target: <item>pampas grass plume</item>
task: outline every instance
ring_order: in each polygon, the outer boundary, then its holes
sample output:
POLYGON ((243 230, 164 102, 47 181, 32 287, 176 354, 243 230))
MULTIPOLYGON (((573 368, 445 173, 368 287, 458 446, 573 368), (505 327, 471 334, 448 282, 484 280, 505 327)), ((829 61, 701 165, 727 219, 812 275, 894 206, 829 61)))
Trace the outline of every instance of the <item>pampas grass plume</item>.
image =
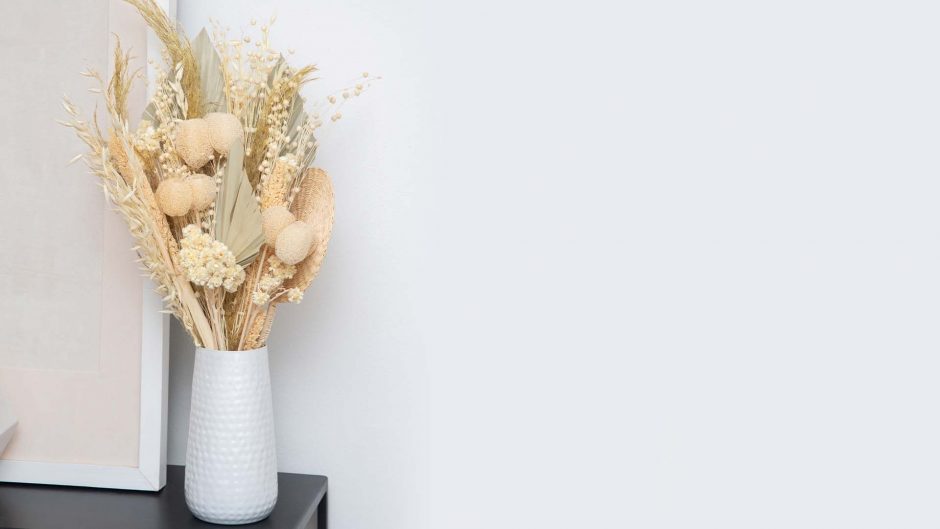
POLYGON ((115 132, 112 130, 108 140, 108 149, 112 159, 121 176, 127 178, 131 175, 129 167, 129 162, 128 157, 115 132))

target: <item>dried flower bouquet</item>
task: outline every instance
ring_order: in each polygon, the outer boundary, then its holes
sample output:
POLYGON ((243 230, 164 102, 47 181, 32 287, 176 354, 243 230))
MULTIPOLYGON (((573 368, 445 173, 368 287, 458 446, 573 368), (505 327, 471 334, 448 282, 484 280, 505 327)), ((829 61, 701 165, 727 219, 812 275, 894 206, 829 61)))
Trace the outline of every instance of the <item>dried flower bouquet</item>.
POLYGON ((164 44, 165 65, 159 68, 153 97, 136 127, 130 126, 126 102, 133 82, 140 74, 130 70, 131 57, 117 42, 112 75, 107 82, 94 70, 82 74, 97 81, 111 124, 103 131, 96 115, 86 122, 68 98, 63 104, 72 118, 66 122, 90 148, 82 157, 130 228, 140 261, 164 298, 166 309, 182 323, 198 347, 221 350, 247 350, 265 345, 279 302, 299 302, 319 269, 325 255, 333 221, 333 196, 330 180, 324 171, 311 167, 319 146, 316 135, 326 119, 338 121, 343 103, 361 94, 376 78, 365 73, 349 86, 307 110, 299 89, 314 77, 315 66, 293 67, 269 45, 270 25, 260 25, 260 36, 229 39, 227 31, 215 23, 211 39, 205 29, 191 43, 152 0, 129 0, 164 44))

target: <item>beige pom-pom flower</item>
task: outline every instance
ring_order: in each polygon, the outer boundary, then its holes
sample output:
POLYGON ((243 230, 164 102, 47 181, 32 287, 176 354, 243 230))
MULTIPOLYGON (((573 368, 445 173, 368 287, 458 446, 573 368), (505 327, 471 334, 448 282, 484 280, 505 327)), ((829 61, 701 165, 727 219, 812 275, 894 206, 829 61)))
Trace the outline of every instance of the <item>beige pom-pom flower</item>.
POLYGON ((237 141, 243 141, 243 129, 240 121, 235 115, 228 113, 209 113, 204 118, 209 126, 209 138, 213 149, 218 153, 227 157, 230 148, 233 143, 237 141))
POLYGON ((197 175, 186 180, 191 189, 192 203, 192 208, 198 211, 204 210, 210 206, 214 202, 217 190, 214 180, 210 177, 205 175, 197 175))
POLYGON ((175 143, 178 154, 191 169, 198 169, 205 165, 213 156, 213 149, 210 140, 210 131, 208 123, 203 119, 189 119, 179 123, 177 129, 175 143))
POLYGON ((156 194, 157 201, 160 209, 166 215, 175 217, 186 215, 190 210, 192 206, 192 190, 185 180, 177 178, 162 181, 158 187, 156 194))
POLYGON ((284 228, 295 222, 296 218, 285 206, 281 205, 268 208, 262 211, 262 228, 266 243, 270 246, 274 247, 278 236, 284 228))
POLYGON ((275 248, 275 252, 278 258, 287 265, 295 265, 303 260, 309 254, 314 242, 314 235, 313 231, 309 225, 302 221, 297 221, 284 228, 277 237, 275 248))

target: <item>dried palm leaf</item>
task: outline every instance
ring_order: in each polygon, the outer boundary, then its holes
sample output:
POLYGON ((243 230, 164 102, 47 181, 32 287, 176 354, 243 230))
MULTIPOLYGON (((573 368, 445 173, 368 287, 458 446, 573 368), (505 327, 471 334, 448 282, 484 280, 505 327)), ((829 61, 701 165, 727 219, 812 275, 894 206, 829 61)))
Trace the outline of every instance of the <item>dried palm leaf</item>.
POLYGON ((222 63, 213 44, 210 39, 206 30, 202 30, 192 42, 192 51, 197 63, 200 74, 200 86, 203 104, 203 114, 214 112, 228 112, 223 76, 222 63))
MULTIPOLYGON (((306 171, 300 191, 293 201, 291 209, 295 216, 311 225, 315 231, 315 241, 312 253, 297 265, 297 273, 283 284, 285 289, 296 288, 304 291, 316 277, 326 253, 333 226, 334 216, 334 197, 332 185, 329 176, 324 170, 317 168, 311 168, 306 171)), ((282 297, 275 301, 279 303, 287 300, 282 297)))
POLYGON ((215 229, 216 239, 224 243, 235 256, 237 262, 243 266, 251 262, 257 254, 264 240, 263 236, 261 215, 258 205, 243 169, 244 149, 241 141, 235 141, 229 151, 229 157, 223 173, 221 186, 216 204, 216 222, 215 229))

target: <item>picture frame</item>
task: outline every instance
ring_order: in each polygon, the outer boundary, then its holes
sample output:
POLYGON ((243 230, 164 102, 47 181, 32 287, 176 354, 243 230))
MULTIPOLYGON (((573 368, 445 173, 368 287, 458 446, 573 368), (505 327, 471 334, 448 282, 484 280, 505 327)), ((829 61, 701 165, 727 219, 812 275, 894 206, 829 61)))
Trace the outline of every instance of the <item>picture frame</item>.
MULTIPOLYGON (((103 289, 111 289, 109 301, 140 303, 139 330, 134 327, 133 339, 118 343, 105 332, 100 333, 101 344, 108 342, 111 352, 89 360, 77 368, 59 369, 53 360, 46 365, 31 365, 28 358, 24 366, 4 367, 0 350, 0 384, 7 380, 8 388, 0 387, 0 399, 5 389, 21 391, 16 396, 23 401, 42 399, 66 380, 69 388, 94 388, 83 409, 82 391, 71 392, 62 406, 78 410, 74 420, 62 421, 50 427, 48 416, 60 414, 61 410, 50 410, 49 402, 27 407, 34 416, 16 416, 20 428, 36 431, 41 429, 43 449, 34 451, 54 455, 45 460, 40 457, 19 458, 10 455, 12 446, 0 454, 0 481, 150 491, 162 490, 166 482, 166 448, 169 318, 162 310, 163 304, 152 283, 137 267, 129 244, 120 249, 130 238, 107 239, 121 232, 115 231, 104 235, 104 268, 121 269, 119 274, 101 273, 103 289), (109 384, 115 384, 114 397, 139 391, 139 399, 126 399, 120 425, 113 416, 96 417, 94 407, 109 396, 109 384), (86 461, 93 460, 95 437, 119 444, 121 456, 107 462, 86 461), (107 284, 112 276, 124 277, 121 289, 107 284), (9 389, 20 376, 31 379, 30 384, 9 389), (139 281, 134 289, 129 270, 132 265, 139 281), (99 375, 109 369, 109 377, 99 375), (122 435, 111 435, 112 431, 120 431, 122 435), (128 362, 125 356, 136 356, 128 362)), ((107 10, 108 37, 113 33, 121 37, 126 49, 130 47, 140 64, 153 57, 159 58, 160 44, 131 7, 121 0, 81 0, 81 8, 107 10)), ((175 18, 175 0, 157 0, 158 4, 175 18)), ((76 76, 87 64, 74 64, 74 71, 55 72, 57 76, 76 76)), ((112 319, 126 323, 132 307, 112 319)), ((94 189, 95 183, 90 175, 85 174, 82 184, 94 189)), ((105 306, 102 310, 103 318, 122 309, 105 306)), ((54 153, 65 164, 74 153, 54 153)), ((11 3, 6 9, 16 9, 31 3, 11 3)), ((112 41, 108 46, 107 65, 115 47, 112 41)), ((145 100, 142 88, 138 98, 141 106, 145 100)), ((43 102, 50 107, 57 107, 55 100, 43 102)), ((115 212, 101 213, 116 218, 115 212)), ((97 13, 99 23, 105 13, 97 13)), ((18 432, 14 428, 12 445, 18 432)), ((75 22, 63 19, 62 25, 75 22)), ((153 72, 147 68, 148 75, 152 80, 153 72)), ((49 1, 58 7, 64 4, 49 1)))

